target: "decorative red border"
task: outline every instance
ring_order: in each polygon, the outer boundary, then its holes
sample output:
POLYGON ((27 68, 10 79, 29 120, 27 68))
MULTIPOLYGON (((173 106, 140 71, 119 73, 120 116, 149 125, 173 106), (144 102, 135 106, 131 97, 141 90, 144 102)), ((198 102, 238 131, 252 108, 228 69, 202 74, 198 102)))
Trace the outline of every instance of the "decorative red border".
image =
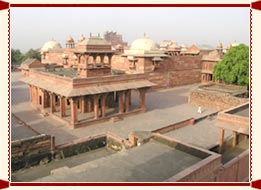
POLYGON ((249 91, 250 95, 249 93, 250 99, 250 132, 249 130, 250 134, 250 143, 249 141, 250 147, 250 154, 249 161, 250 166, 249 171, 250 169, 249 173, 250 172, 249 180, 252 181, 252 9, 250 9, 250 71, 249 69, 250 75, 250 84, 249 91))
MULTIPOLYGON (((250 186, 254 188, 261 189, 261 180, 252 181, 252 143, 252 106, 252 11, 250 8, 250 182, 242 183, 180 183, 32 183, 28 182, 24 183, 18 182, 10 182, 10 70, 8 70, 8 128, 8 134, 9 136, 8 143, 9 141, 8 154, 9 161, 8 166, 8 181, 0 180, 0 189, 7 188, 10 186, 250 186)), ((9 4, 8 2, 4 2, 0 0, 0 10, 8 9, 8 65, 10 69, 10 7, 249 7, 253 9, 261 10, 261 1, 253 2, 250 4, 9 4)))

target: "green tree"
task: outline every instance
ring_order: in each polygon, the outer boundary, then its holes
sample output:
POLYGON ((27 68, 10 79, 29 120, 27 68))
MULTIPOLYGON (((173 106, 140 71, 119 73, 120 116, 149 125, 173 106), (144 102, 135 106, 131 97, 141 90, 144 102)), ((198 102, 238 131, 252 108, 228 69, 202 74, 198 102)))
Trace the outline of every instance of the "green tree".
POLYGON ((223 59, 214 66, 214 76, 216 80, 220 80, 223 81, 228 84, 234 84, 242 86, 249 86, 249 47, 243 44, 238 45, 240 46, 231 47, 226 54, 225 54, 223 59))
POLYGON ((31 49, 27 52, 26 53, 24 56, 23 61, 29 58, 35 58, 39 60, 40 62, 41 58, 41 55, 39 51, 37 50, 31 49))
POLYGON ((11 49, 11 63, 12 67, 14 65, 20 65, 24 58, 24 56, 20 51, 19 49, 11 49))

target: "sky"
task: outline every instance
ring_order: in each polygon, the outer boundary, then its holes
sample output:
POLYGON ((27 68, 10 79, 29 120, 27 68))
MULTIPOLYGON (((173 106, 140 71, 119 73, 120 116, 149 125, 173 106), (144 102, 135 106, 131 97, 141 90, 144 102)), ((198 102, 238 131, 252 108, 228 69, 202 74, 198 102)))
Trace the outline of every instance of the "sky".
POLYGON ((123 40, 130 44, 136 39, 140 38, 145 34, 159 44, 164 40, 171 40, 176 41, 179 45, 184 44, 188 45, 195 44, 207 44, 215 47, 219 41, 225 46, 229 43, 242 43, 249 44, 250 24, 249 8, 185 8, 165 7, 161 8, 141 7, 131 7, 127 8, 121 7, 96 7, 98 8, 88 7, 81 8, 11 8, 11 46, 15 49, 19 49, 23 52, 27 51, 31 48, 35 49, 40 48, 49 40, 53 39, 57 41, 64 47, 66 38, 71 35, 76 42, 80 38, 81 34, 88 37, 91 32, 94 35, 103 34, 107 31, 113 31, 123 35, 123 40))

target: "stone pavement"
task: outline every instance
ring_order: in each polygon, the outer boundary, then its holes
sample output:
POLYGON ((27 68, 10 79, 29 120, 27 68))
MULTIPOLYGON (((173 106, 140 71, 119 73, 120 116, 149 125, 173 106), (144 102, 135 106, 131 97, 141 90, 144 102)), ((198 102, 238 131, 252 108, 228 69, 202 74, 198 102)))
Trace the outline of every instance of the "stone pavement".
POLYGON ((39 134, 33 130, 29 127, 24 124, 24 123, 20 121, 13 115, 11 115, 11 139, 13 140, 17 140, 30 137, 37 135, 39 134))
MULTIPOLYGON (((29 104, 28 87, 23 82, 19 81, 21 77, 20 73, 12 73, 11 96, 11 112, 38 132, 55 136, 56 141, 56 145, 61 144, 80 138, 88 136, 93 136, 109 132, 126 139, 131 131, 151 131, 191 118, 200 118, 216 112, 215 110, 204 109, 202 114, 197 114, 197 107, 192 105, 187 104, 189 91, 195 88, 198 85, 191 85, 157 91, 148 93, 146 97, 147 112, 124 118, 124 119, 115 123, 108 122, 96 124, 91 126, 77 129, 71 129, 64 126, 65 125, 49 116, 48 117, 44 117, 29 104)), ((138 104, 138 99, 137 94, 133 93, 132 100, 133 104, 138 104)), ((14 131, 14 133, 19 133, 19 131, 14 131)))

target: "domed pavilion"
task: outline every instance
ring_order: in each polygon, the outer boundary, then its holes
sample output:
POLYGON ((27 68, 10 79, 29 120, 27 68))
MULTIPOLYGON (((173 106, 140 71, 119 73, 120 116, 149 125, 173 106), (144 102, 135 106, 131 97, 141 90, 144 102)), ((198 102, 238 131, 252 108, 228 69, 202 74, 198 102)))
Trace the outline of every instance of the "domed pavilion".
POLYGON ((129 69, 137 73, 145 73, 154 71, 159 65, 159 64, 163 59, 164 58, 168 57, 163 51, 159 49, 156 43, 151 39, 145 35, 144 36, 136 40, 132 43, 130 48, 129 50, 125 50, 123 55, 121 56, 127 57, 127 59, 129 63, 129 69))

